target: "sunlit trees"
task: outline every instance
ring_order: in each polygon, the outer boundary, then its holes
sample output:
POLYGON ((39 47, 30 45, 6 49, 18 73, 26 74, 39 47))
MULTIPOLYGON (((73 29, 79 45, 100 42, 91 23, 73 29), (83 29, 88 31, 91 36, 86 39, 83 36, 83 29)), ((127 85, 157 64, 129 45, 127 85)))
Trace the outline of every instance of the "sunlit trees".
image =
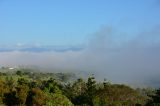
POLYGON ((11 106, 74 106, 72 105, 79 106, 144 106, 148 98, 149 102, 145 105, 148 106, 157 106, 159 105, 160 97, 160 90, 156 90, 156 95, 152 90, 146 89, 132 89, 131 87, 124 85, 108 83, 105 79, 104 82, 99 82, 97 83, 93 75, 84 80, 84 79, 80 78, 76 80, 71 82, 66 82, 68 81, 62 82, 66 79, 67 80, 69 79, 62 75, 64 74, 59 74, 55 77, 52 77, 57 74, 34 73, 30 72, 29 74, 22 74, 16 75, 18 74, 13 74, 12 76, 8 74, 1 75, 0 82, 0 106, 2 105, 11 106), (151 99, 147 96, 151 94, 150 98, 153 98, 151 99), (33 76, 33 75, 37 76, 37 78, 33 76), (56 78, 59 76, 61 78, 56 78), (32 75, 32 77, 29 76, 32 75))
POLYGON ((27 85, 18 85, 16 88, 16 92, 17 90, 16 95, 19 100, 19 104, 21 105, 25 105, 28 94, 29 88, 27 85))
POLYGON ((51 78, 48 80, 43 82, 42 88, 45 92, 52 93, 61 93, 62 91, 60 89, 60 84, 59 84, 54 80, 56 79, 51 78))
POLYGON ((48 95, 46 103, 46 106, 73 106, 73 105, 69 99, 65 96, 61 94, 57 93, 52 93, 48 95))
POLYGON ((0 80, 0 104, 3 104, 4 93, 5 94, 9 92, 9 90, 4 81, 2 80, 0 80))
POLYGON ((103 88, 104 89, 99 89, 94 97, 93 101, 94 106, 132 106, 143 104, 143 99, 141 99, 141 96, 133 89, 127 86, 123 85, 119 85, 115 84, 116 85, 109 85, 103 88))
POLYGON ((5 80, 5 85, 9 88, 11 89, 15 87, 15 82, 13 78, 12 77, 8 77, 8 75, 5 80))

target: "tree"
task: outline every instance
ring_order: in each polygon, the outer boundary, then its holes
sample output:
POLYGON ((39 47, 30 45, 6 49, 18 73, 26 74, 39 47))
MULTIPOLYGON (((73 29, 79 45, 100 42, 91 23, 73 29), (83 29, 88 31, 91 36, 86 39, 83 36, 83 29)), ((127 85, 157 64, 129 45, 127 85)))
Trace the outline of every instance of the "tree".
POLYGON ((16 75, 22 76, 23 75, 22 71, 18 70, 17 72, 16 70, 16 75))
POLYGON ((37 88, 32 88, 32 89, 29 93, 27 97, 26 104, 28 106, 40 106, 45 105, 46 99, 46 95, 41 89, 37 88))
POLYGON ((47 81, 44 81, 43 84, 43 89, 45 92, 52 93, 62 93, 61 89, 60 91, 60 85, 54 80, 56 79, 51 78, 47 81))
POLYGON ((113 84, 112 86, 111 84, 103 88, 98 90, 94 96, 93 99, 93 105, 96 106, 131 106, 140 105, 144 103, 143 100, 143 98, 133 89, 127 86, 123 85, 113 84))
POLYGON ((56 73, 55 76, 56 74, 56 78, 57 76, 59 80, 64 83, 65 82, 66 82, 77 77, 75 75, 74 73, 56 73))
POLYGON ((16 87, 17 93, 18 94, 16 94, 19 100, 19 104, 21 105, 25 105, 28 93, 29 89, 30 88, 26 85, 19 85, 16 87))
POLYGON ((30 82, 26 79, 24 78, 18 78, 18 82, 17 80, 18 85, 26 85, 30 82))
POLYGON ((108 79, 104 79, 103 84, 104 89, 105 88, 109 86, 110 84, 111 83, 106 80, 108 79))
POLYGON ((82 105, 87 103, 88 102, 87 99, 86 92, 87 88, 86 83, 82 80, 84 79, 76 79, 78 80, 74 82, 73 85, 68 84, 67 87, 66 91, 65 89, 65 95, 66 93, 67 97, 71 99, 72 103, 74 103, 76 105, 82 105))
POLYGON ((8 106, 12 106, 19 105, 19 100, 17 96, 16 95, 16 91, 15 90, 11 90, 10 92, 4 94, 3 102, 8 106))
POLYGON ((52 94, 48 95, 46 105, 44 106, 73 106, 73 105, 69 99, 65 96, 61 94, 54 93, 50 93, 52 94))
POLYGON ((12 77, 6 77, 5 82, 6 86, 7 86, 11 89, 15 87, 15 82, 12 77))
POLYGON ((0 104, 3 104, 4 93, 5 94, 9 92, 9 88, 6 86, 4 81, 2 80, 0 80, 0 104))
POLYGON ((71 91, 72 89, 73 96, 78 96, 84 94, 86 92, 87 88, 86 83, 82 80, 84 79, 76 79, 78 80, 74 83, 73 83, 72 87, 71 91))
POLYGON ((149 95, 151 98, 146 105, 147 106, 160 106, 160 89, 157 89, 155 93, 155 95, 149 95))
POLYGON ((86 82, 87 88, 87 92, 86 92, 88 100, 88 104, 91 106, 93 106, 93 104, 92 100, 94 95, 96 91, 96 82, 94 76, 93 78, 93 74, 90 78, 89 76, 87 83, 86 82))

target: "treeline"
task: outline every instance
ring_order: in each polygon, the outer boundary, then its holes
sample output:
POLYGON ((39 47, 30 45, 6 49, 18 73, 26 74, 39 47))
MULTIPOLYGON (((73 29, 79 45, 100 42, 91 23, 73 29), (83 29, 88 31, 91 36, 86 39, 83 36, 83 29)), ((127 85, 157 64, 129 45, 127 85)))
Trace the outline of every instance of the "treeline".
POLYGON ((79 78, 73 81, 69 80, 71 77, 71 79, 75 79, 75 75, 71 73, 44 73, 28 71, 21 69, 23 70, 19 70, 12 74, 8 73, 7 74, 3 72, 0 73, 0 106, 159 106, 160 104, 160 90, 144 89, 134 89, 126 85, 114 84, 109 83, 105 80, 102 82, 97 82, 92 74, 92 76, 91 76, 86 80, 79 78))

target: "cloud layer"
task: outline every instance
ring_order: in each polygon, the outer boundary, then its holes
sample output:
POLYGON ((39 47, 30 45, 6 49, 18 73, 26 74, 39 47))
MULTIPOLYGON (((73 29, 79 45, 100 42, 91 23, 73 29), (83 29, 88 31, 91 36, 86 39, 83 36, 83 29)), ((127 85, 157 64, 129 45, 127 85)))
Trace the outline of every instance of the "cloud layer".
POLYGON ((140 34, 131 39, 127 39, 127 36, 120 32, 116 32, 114 28, 110 27, 103 27, 98 32, 94 33, 88 43, 84 48, 77 51, 66 51, 60 52, 52 51, 38 52, 24 51, 20 51, 0 52, 0 64, 3 66, 17 66, 22 65, 33 66, 33 65, 41 67, 59 70, 68 70, 81 71, 93 73, 100 79, 106 78, 114 82, 125 83, 131 83, 148 85, 159 86, 157 82, 160 81, 158 77, 160 74, 160 64, 159 66, 160 60, 160 27, 156 27, 148 31, 141 32, 140 34))

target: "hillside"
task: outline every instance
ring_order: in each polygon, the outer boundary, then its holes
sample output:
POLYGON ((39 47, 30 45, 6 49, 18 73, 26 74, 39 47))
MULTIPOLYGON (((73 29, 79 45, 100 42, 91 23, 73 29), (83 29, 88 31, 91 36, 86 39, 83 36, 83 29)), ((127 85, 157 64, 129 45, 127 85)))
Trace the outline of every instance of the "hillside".
POLYGON ((156 98, 156 90, 147 88, 140 88, 134 89, 126 85, 122 84, 112 84, 112 83, 105 80, 105 78, 103 82, 97 82, 94 77, 94 75, 89 76, 86 80, 81 78, 75 77, 77 76, 73 73, 54 73, 40 72, 32 69, 22 68, 13 69, 9 68, 3 68, 5 67, 1 68, 0 77, 0 104, 10 106, 65 106, 74 106, 72 105, 79 106, 149 106, 153 105, 151 104, 159 103, 159 101, 154 103, 154 99, 156 98))

